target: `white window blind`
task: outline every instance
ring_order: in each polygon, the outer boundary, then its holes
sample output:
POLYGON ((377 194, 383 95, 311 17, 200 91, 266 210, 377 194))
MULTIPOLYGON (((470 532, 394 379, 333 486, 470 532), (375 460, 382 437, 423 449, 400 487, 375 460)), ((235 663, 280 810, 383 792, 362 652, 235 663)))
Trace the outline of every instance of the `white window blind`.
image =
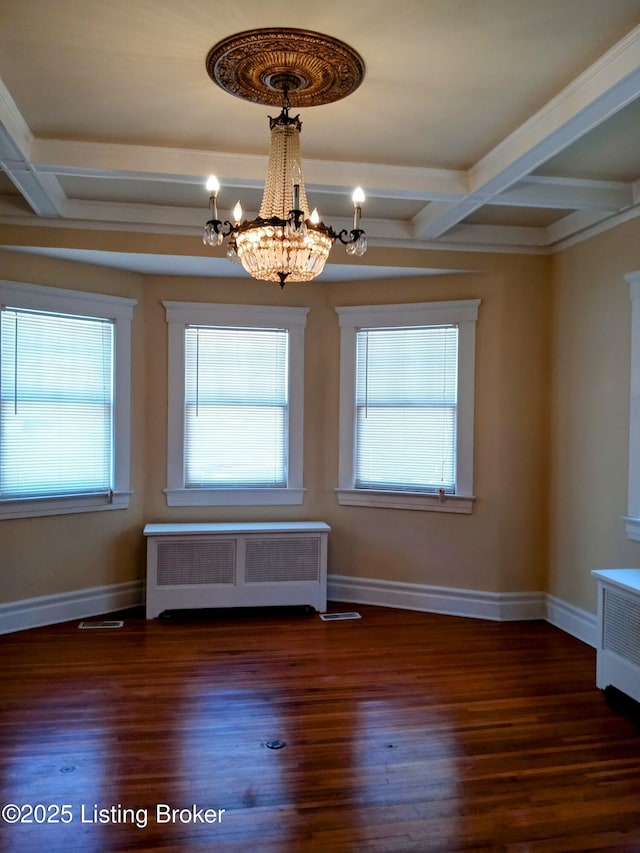
POLYGON ((383 328, 358 329, 356 335, 355 489, 363 489, 433 493, 441 490, 452 495, 456 489, 456 450, 458 330, 456 326, 435 327, 383 328))
POLYGON ((287 488, 289 411, 288 400, 288 331, 280 329, 210 327, 188 325, 185 329, 185 488, 287 488))
POLYGON ((106 493, 113 489, 114 325, 110 320, 89 318, 3 307, 1 312, 0 429, 0 497, 5 500, 72 495, 106 493))

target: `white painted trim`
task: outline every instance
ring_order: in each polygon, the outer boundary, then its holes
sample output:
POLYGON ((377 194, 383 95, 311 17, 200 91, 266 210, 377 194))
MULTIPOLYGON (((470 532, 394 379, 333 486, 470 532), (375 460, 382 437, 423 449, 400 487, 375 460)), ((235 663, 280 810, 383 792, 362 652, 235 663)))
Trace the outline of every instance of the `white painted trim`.
MULTIPOLYGON (((225 187, 263 187, 265 178, 265 156, 259 155, 111 143, 35 138, 31 146, 31 161, 39 171, 50 171, 56 174, 109 178, 129 177, 138 180, 167 180, 202 185, 205 208, 208 197, 204 190, 205 175, 215 172, 225 187)), ((350 192, 358 184, 374 189, 377 196, 435 199, 465 195, 469 190, 466 171, 371 163, 339 163, 305 158, 304 165, 307 192, 326 186, 350 192)))
POLYGON ((577 210, 568 214, 551 224, 545 229, 546 235, 546 244, 553 247, 562 244, 565 238, 571 238, 599 225, 613 215, 604 211, 584 210, 577 210))
POLYGON ((479 161, 469 172, 471 191, 499 192, 505 189, 513 172, 529 172, 609 117, 637 97, 640 72, 637 59, 640 40, 640 27, 635 27, 610 49, 479 161))
POLYGON ((39 216, 56 217, 62 215, 66 202, 66 197, 55 175, 39 175, 30 164, 19 161, 5 161, 3 163, 6 174, 30 206, 35 214, 39 216))
POLYGON ((198 522, 176 523, 154 523, 146 524, 143 530, 143 535, 156 537, 165 536, 189 536, 191 540, 196 535, 207 536, 211 534, 223 534, 302 533, 329 533, 332 529, 327 523, 316 521, 295 521, 273 522, 198 522))
POLYGON ((339 316, 339 325, 343 328, 360 328, 416 326, 445 325, 476 321, 481 300, 476 299, 437 302, 407 303, 360 306, 338 306, 334 309, 339 316))
POLYGON ((0 126, 3 130, 3 134, 6 138, 5 144, 0 149, 3 159, 9 156, 28 160, 31 155, 34 138, 31 131, 4 82, 0 78, 0 126))
POLYGON ((304 498, 304 488, 255 488, 251 489, 235 488, 204 488, 172 489, 166 488, 165 492, 168 506, 251 506, 274 505, 302 505, 304 498))
MULTIPOLYGON (((597 643, 597 616, 544 592, 497 593, 329 574, 328 579, 328 598, 334 601, 365 604, 495 621, 522 621, 546 619, 550 624, 595 648, 597 643)), ((138 580, 0 604, 0 634, 29 629, 92 616, 103 615, 144 603, 144 584, 138 580)))
POLYGON ((90 311, 92 316, 108 319, 131 319, 137 301, 129 298, 104 295, 85 291, 51 287, 1 279, 0 284, 0 299, 3 305, 13 307, 70 314, 84 316, 79 309, 79 301, 83 302, 82 311, 90 311))
POLYGON ((640 68, 637 60, 640 41, 640 27, 636 27, 518 128, 503 140, 468 171, 470 193, 458 202, 432 202, 415 222, 414 237, 424 239, 437 239, 463 220, 472 212, 512 186, 543 163, 638 97, 640 86, 640 68))
POLYGON ((543 592, 500 593, 353 577, 331 574, 328 577, 328 598, 334 601, 382 606, 448 615, 502 621, 545 620, 561 630, 595 648, 597 637, 597 615, 543 592))
POLYGON ((366 489, 335 489, 339 505, 404 509, 464 514, 472 514, 475 497, 471 496, 445 494, 441 499, 440 495, 416 493, 384 491, 377 491, 366 489))
POLYGON ((142 581, 138 580, 96 587, 0 604, 0 634, 29 629, 91 616, 102 615, 119 610, 140 605, 144 603, 144 590, 142 581))
POLYGON ((0 501, 0 519, 31 517, 128 508, 130 500, 131 406, 131 330, 133 311, 137 301, 133 299, 6 280, 0 280, 0 305, 13 308, 45 311, 73 316, 90 316, 113 321, 114 333, 113 469, 113 494, 83 494, 67 496, 37 497, 0 501))
MULTIPOLYGON (((586 210, 573 213, 547 227, 515 230, 519 226, 487 226, 460 224, 436 240, 419 240, 411 237, 412 229, 409 223, 392 221, 389 227, 384 227, 384 220, 367 219, 367 237, 369 246, 377 248, 407 248, 424 251, 476 252, 486 254, 551 255, 596 236, 640 216, 640 205, 636 205, 617 213, 604 212, 598 215, 586 210), (522 242, 527 231, 533 243, 522 242)), ((65 209, 64 228, 97 231, 123 231, 150 234, 200 236, 202 232, 202 214, 187 208, 169 208, 166 217, 158 211, 157 206, 129 204, 127 210, 136 217, 123 222, 124 208, 121 204, 117 220, 98 220, 65 218, 72 212, 68 205, 65 209), (155 209, 143 215, 143 207, 155 209)), ((24 227, 61 227, 60 218, 24 212, 15 208, 5 200, 0 199, 0 224, 24 227)), ((104 215, 107 203, 96 204, 96 209, 101 208, 104 215)), ((334 227, 341 221, 350 226, 349 219, 333 221, 334 227)), ((497 204, 501 196, 496 196, 490 203, 497 204)), ((85 207, 85 212, 88 216, 92 212, 85 207)))
POLYGON ((306 316, 309 312, 309 308, 252 305, 238 305, 223 303, 207 303, 164 301, 167 323, 192 324, 220 326, 264 328, 306 328, 306 316))
POLYGON ((303 503, 304 358, 304 335, 309 308, 164 301, 169 343, 168 380, 167 487, 165 491, 168 506, 220 506, 299 505, 303 503), (286 329, 288 333, 289 361, 289 411, 287 488, 242 489, 212 488, 185 488, 184 460, 185 364, 185 328, 191 324, 244 328, 286 329))
MULTIPOLYGON (((583 225, 581 230, 568 235, 557 242, 551 248, 550 253, 554 254, 565 249, 578 244, 636 218, 640 215, 640 205, 636 204, 635 206, 615 214, 609 215, 600 221, 592 225, 583 225)), ((553 242, 554 225, 550 226, 550 232, 549 243, 553 242)), ((572 219, 575 225, 574 213, 564 219, 572 219)))
POLYGON ((477 315, 481 299, 451 301, 359 306, 336 306, 340 330, 339 452, 338 503, 350 505, 458 512, 472 512, 473 505, 475 349, 477 315), (375 492, 355 489, 355 438, 356 422, 355 399, 356 349, 357 330, 364 328, 409 327, 458 324, 458 402, 456 448, 456 495, 467 500, 467 504, 442 503, 435 497, 407 493, 375 492))
POLYGON ((597 644, 597 616, 593 614, 554 596, 546 594, 546 618, 549 623, 589 645, 595 648, 597 644))
MULTIPOLYGON (((485 254, 515 254, 538 255, 549 255, 553 253, 551 248, 547 245, 539 246, 519 246, 492 244, 487 244, 467 242, 459 244, 449 239, 449 234, 437 240, 425 241, 416 240, 406 241, 379 237, 367 242, 371 247, 382 248, 409 248, 422 251, 437 251, 470 252, 485 254)), ((11 217, 7 216, 0 219, 3 224, 43 224, 34 221, 24 222, 19 221, 17 216, 11 217)), ((478 270, 461 267, 452 271, 458 273, 473 272, 478 270)))
POLYGON ((368 604, 447 615, 486 619, 496 621, 545 619, 545 596, 544 592, 497 593, 366 578, 361 578, 330 574, 328 578, 328 599, 344 602, 368 604))
POLYGON ((640 518, 627 516, 622 518, 625 523, 625 529, 627 537, 628 538, 635 541, 640 541, 640 518))
MULTIPOLYGON (((128 508, 132 491, 114 492, 111 494, 106 493, 42 498, 7 500, 0 500, 0 519, 7 519, 24 518, 79 513, 93 511, 104 511, 124 509, 128 508)), ((127 457, 130 455, 127 449, 127 457)))
POLYGON ((640 331, 640 271, 636 271, 624 276, 629 286, 631 302, 630 385, 628 471, 628 496, 626 524, 626 531, 628 538, 637 541, 640 537, 638 522, 640 515, 640 331))
POLYGON ((528 175, 492 199, 492 205, 558 209, 565 210, 589 210, 613 212, 634 204, 633 184, 621 181, 612 181, 528 175))

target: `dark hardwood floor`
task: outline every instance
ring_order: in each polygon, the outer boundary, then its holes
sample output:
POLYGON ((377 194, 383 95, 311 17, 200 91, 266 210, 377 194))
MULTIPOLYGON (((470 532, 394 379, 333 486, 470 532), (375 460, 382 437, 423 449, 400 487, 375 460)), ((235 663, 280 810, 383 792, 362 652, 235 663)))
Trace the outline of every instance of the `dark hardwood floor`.
POLYGON ((2 668, 0 722, 0 805, 15 804, 32 823, 9 823, 15 812, 9 808, 0 824, 0 849, 9 853, 84 853, 227 851, 271 853, 342 851, 541 851, 558 853, 595 850, 640 851, 640 732, 631 707, 611 707, 594 685, 595 651, 545 623, 495 623, 365 606, 333 605, 332 610, 359 610, 362 620, 329 622, 295 612, 218 613, 147 622, 140 613, 127 614, 123 629, 79 631, 76 622, 0 637, 2 668), (272 740, 285 741, 279 750, 266 746, 272 740))

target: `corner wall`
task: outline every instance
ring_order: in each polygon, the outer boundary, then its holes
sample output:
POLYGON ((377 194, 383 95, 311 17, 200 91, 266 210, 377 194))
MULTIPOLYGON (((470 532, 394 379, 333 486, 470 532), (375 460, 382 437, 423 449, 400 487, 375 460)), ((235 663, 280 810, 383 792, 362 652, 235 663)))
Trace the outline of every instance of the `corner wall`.
POLYGON ((622 518, 627 512, 631 304, 625 274, 640 269, 640 220, 638 218, 553 255, 552 364, 551 426, 550 537, 548 593, 588 612, 596 610, 596 585, 590 573, 593 568, 638 567, 640 558, 640 545, 627 539, 622 518))

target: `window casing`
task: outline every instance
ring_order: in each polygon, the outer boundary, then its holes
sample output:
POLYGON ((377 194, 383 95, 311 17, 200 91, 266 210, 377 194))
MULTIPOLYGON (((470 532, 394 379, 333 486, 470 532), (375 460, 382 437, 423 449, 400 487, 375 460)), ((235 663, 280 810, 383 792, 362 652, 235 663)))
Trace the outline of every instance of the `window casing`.
POLYGON ((197 303, 164 302, 169 330, 169 393, 167 502, 169 506, 299 504, 303 502, 302 457, 304 350, 304 331, 308 309, 197 303))
POLYGON ((624 518, 627 537, 632 540, 640 541, 640 270, 629 274, 625 277, 630 287, 630 296, 632 304, 631 319, 631 350, 629 460, 628 495, 628 515, 624 518))
POLYGON ((0 283, 0 519, 127 508, 130 496, 130 379, 131 321, 135 300, 4 281, 0 283))
POLYGON ((344 307, 337 308, 341 330, 340 443, 338 500, 340 504, 470 513, 473 505, 473 437, 475 330, 479 300, 401 305, 344 307))

